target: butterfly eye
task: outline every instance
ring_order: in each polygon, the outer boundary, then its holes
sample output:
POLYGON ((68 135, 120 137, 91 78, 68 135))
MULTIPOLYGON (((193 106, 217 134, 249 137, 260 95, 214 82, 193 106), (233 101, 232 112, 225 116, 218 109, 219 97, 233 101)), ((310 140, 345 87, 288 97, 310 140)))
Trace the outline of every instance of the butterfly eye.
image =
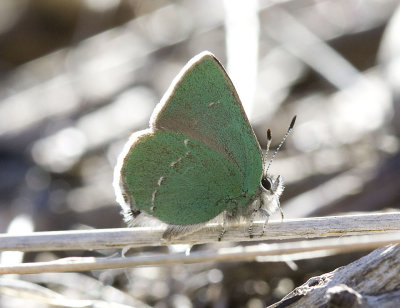
POLYGON ((262 177, 261 184, 266 190, 270 190, 272 186, 272 183, 270 178, 266 177, 264 177, 263 179, 262 177))

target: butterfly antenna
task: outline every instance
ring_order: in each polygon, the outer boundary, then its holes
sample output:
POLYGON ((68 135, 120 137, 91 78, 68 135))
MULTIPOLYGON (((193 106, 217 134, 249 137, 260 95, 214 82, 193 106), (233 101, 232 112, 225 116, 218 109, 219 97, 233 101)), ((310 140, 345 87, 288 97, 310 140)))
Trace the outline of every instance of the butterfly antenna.
POLYGON ((269 152, 270 147, 272 138, 271 130, 269 128, 267 131, 267 143, 266 150, 263 157, 263 165, 264 167, 267 163, 267 159, 269 152))
MULTIPOLYGON (((290 133, 292 130, 294 126, 296 119, 297 116, 294 116, 285 135, 282 139, 280 143, 273 154, 264 172, 264 176, 266 176, 269 169, 272 163, 272 162, 282 146, 290 133)), ((267 151, 267 152, 265 156, 264 157, 264 163, 266 162, 266 158, 269 150, 269 146, 272 138, 270 138, 269 140, 268 138, 267 151)), ((271 137, 270 132, 269 133, 269 137, 271 137)), ((267 131, 267 135, 268 137, 268 133, 267 131)))

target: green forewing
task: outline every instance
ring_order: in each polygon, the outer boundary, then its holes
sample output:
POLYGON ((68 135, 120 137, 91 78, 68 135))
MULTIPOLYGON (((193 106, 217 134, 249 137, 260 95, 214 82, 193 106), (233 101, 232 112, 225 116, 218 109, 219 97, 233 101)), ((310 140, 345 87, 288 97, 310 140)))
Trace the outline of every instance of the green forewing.
POLYGON ((125 182, 135 200, 136 207, 168 223, 180 225, 193 224, 208 221, 226 209, 231 210, 239 205, 247 204, 250 196, 242 195, 243 178, 236 165, 220 153, 208 147, 201 142, 180 133, 164 131, 159 131, 155 133, 143 135, 135 144, 133 149, 126 158, 124 168, 125 182))
POLYGON ((220 63, 211 54, 206 54, 188 68, 176 84, 174 89, 152 125, 156 128, 183 133, 203 142, 208 146, 223 154, 230 160, 236 164, 243 177, 243 188, 249 190, 255 190, 259 185, 262 173, 262 165, 261 150, 233 85, 220 63))
POLYGON ((125 158, 122 174, 126 192, 133 196, 137 208, 141 209, 167 223, 182 225, 204 222, 213 218, 224 210, 232 210, 236 207, 246 206, 258 188, 262 174, 262 163, 261 150, 245 114, 237 94, 229 78, 220 63, 210 54, 205 54, 187 68, 169 92, 169 96, 163 98, 164 104, 157 114, 153 115, 152 132, 141 136, 134 144, 125 158), (159 185, 160 176, 164 178, 159 185))

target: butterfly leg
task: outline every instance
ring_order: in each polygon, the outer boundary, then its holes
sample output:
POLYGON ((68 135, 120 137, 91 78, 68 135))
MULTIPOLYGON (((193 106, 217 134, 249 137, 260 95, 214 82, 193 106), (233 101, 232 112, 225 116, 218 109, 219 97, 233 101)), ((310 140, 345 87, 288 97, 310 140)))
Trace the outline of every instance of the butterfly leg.
POLYGON ((225 229, 226 223, 226 218, 224 214, 222 222, 222 227, 220 233, 218 237, 218 241, 221 241, 223 236, 226 232, 226 227, 225 229))
POLYGON ((280 203, 279 198, 277 201, 279 210, 281 215, 281 219, 283 222, 284 216, 284 214, 280 205, 280 203))
MULTIPOLYGON (((262 231, 260 235, 261 238, 265 233, 267 224, 269 220, 270 214, 269 215, 268 211, 261 209, 260 212, 262 215, 264 219, 264 221, 262 231)), ((281 210, 281 213, 283 216, 282 212, 281 210)))
MULTIPOLYGON (((237 219, 238 215, 237 209, 233 209, 235 210, 226 211, 222 212, 218 217, 217 215, 217 221, 220 222, 221 222, 222 219, 222 227, 220 233, 218 237, 218 241, 220 241, 223 239, 222 238, 226 232, 226 226, 230 223, 236 219, 237 219)), ((237 198, 231 198, 233 199, 229 199, 229 201, 237 205, 237 198)), ((222 200, 221 200, 217 202, 224 201, 222 200)))
POLYGON ((257 214, 259 210, 260 209, 254 209, 251 214, 250 217, 249 221, 249 225, 248 229, 249 237, 252 238, 254 234, 253 233, 253 225, 255 217, 257 214))

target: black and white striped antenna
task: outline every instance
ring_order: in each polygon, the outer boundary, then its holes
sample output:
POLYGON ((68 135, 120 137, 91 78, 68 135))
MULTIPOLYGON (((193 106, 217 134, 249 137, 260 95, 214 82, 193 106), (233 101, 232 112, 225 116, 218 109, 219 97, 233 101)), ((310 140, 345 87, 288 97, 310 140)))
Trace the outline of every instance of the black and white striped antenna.
POLYGON ((294 126, 296 119, 297 116, 294 116, 292 120, 286 133, 282 139, 280 143, 273 154, 266 167, 265 166, 267 162, 267 155, 268 157, 272 137, 270 129, 267 130, 267 146, 265 154, 263 160, 263 177, 265 177, 275 157, 284 143, 294 126))

